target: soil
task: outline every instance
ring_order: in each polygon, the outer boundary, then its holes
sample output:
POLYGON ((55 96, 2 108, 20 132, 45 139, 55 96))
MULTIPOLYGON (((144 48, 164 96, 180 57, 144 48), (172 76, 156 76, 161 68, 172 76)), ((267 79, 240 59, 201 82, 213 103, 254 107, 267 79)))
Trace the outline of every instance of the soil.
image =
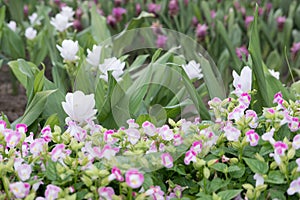
POLYGON ((27 100, 26 95, 25 88, 15 80, 15 87, 13 85, 13 76, 9 69, 8 65, 3 65, 0 69, 0 114, 3 112, 8 118, 10 122, 12 122, 22 116, 24 112, 26 105, 27 100), (15 91, 14 90, 13 88, 15 88, 15 91))

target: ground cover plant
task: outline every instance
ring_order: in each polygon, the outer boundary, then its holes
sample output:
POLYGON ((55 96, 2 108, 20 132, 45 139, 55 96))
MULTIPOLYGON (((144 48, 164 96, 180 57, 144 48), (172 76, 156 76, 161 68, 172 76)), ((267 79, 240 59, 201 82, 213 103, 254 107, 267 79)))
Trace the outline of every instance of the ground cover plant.
POLYGON ((225 199, 300 199, 299 135, 300 131, 299 28, 300 4, 296 1, 216 1, 181 1, 177 0, 163 1, 59 1, 0 1, 0 16, 1 66, 13 73, 11 85, 21 85, 26 91, 26 107, 22 116, 12 122, 2 111, 0 118, 0 199, 225 199))

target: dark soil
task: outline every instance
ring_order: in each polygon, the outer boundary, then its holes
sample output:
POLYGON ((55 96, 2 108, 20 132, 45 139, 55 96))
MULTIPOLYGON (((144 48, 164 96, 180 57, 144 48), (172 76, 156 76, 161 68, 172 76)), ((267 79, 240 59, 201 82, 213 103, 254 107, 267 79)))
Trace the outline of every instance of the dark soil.
POLYGON ((25 90, 16 80, 14 81, 16 85, 15 88, 15 92, 14 89, 13 82, 13 78, 8 66, 5 65, 0 68, 0 113, 4 113, 8 118, 10 122, 12 122, 22 116, 24 112, 27 100, 25 90))

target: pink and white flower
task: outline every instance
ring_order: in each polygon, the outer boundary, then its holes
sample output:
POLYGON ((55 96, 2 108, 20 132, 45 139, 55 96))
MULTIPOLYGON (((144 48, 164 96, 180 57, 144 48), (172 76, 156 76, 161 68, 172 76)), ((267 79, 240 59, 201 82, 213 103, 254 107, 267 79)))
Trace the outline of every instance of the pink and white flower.
POLYGON ((143 184, 144 180, 144 175, 136 169, 130 169, 126 172, 125 176, 127 185, 132 188, 134 188, 132 189, 138 188, 143 184))
POLYGON ((115 134, 114 130, 108 130, 104 132, 104 141, 108 144, 113 144, 117 142, 119 140, 116 138, 112 136, 115 134))
POLYGON ((287 191, 287 194, 290 195, 294 195, 296 193, 300 194, 300 178, 299 176, 296 180, 292 181, 287 191))
POLYGON ((100 197, 99 199, 102 200, 112 200, 112 198, 115 193, 112 187, 101 187, 98 189, 98 193, 100 197))
POLYGON ((187 151, 185 155, 184 162, 186 165, 189 165, 191 161, 194 162, 196 162, 196 157, 197 153, 195 151, 191 150, 190 150, 188 151, 187 151))
POLYGON ((238 141, 241 134, 240 130, 236 128, 232 125, 233 124, 228 122, 224 128, 223 129, 224 133, 225 132, 224 134, 228 141, 238 141))
POLYGON ((300 129, 300 123, 299 118, 295 117, 292 117, 288 124, 289 129, 293 132, 295 132, 300 129))
POLYGON ((16 126, 16 130, 21 133, 26 133, 27 131, 27 125, 25 124, 17 124, 16 126))
POLYGON ((4 120, 0 120, 0 132, 2 132, 5 128, 6 130, 6 122, 4 120))
POLYGON ((36 139, 30 144, 30 151, 33 155, 34 156, 39 156, 39 154, 43 151, 43 147, 45 143, 44 139, 40 138, 36 139))
POLYGON ((30 184, 28 183, 18 182, 14 182, 16 183, 11 183, 9 186, 10 190, 14 195, 16 198, 20 198, 20 199, 25 197, 29 194, 30 188, 30 184))
POLYGON ((233 85, 235 89, 234 93, 238 96, 239 96, 243 93, 247 93, 251 91, 252 79, 252 69, 247 66, 245 66, 242 70, 240 76, 235 72, 237 71, 233 71, 233 75, 232 73, 234 79, 233 81, 233 85))
POLYGON ((145 193, 146 196, 150 196, 153 198, 151 199, 158 200, 162 200, 166 199, 164 197, 164 193, 161 189, 160 186, 150 186, 150 187, 145 193))
POLYGON ((124 179, 122 175, 121 171, 118 167, 114 166, 111 171, 111 173, 108 178, 109 181, 111 181, 115 179, 121 182, 125 180, 124 179))
POLYGON ((288 145, 281 141, 277 141, 279 142, 275 142, 274 146, 275 150, 275 153, 281 156, 282 156, 284 155, 286 150, 288 149, 288 145))
POLYGON ((45 192, 45 196, 46 200, 54 200, 58 198, 59 193, 61 190, 61 188, 56 186, 52 184, 49 185, 48 184, 45 192))
POLYGON ((52 139, 52 134, 51 129, 49 125, 45 126, 41 131, 41 135, 42 133, 41 137, 46 141, 44 142, 50 142, 52 139))
POLYGON ((268 132, 264 133, 262 136, 262 140, 266 141, 270 141, 268 142, 273 145, 274 143, 275 145, 275 141, 273 137, 275 130, 275 128, 273 128, 268 132))
POLYGON ((244 116, 244 111, 245 111, 247 107, 245 105, 241 104, 239 106, 235 107, 233 111, 228 114, 228 118, 229 120, 233 120, 237 121, 242 117, 244 116))
POLYGON ((51 154, 51 157, 52 161, 56 162, 57 161, 60 159, 61 159, 65 158, 66 154, 65 153, 65 145, 63 144, 57 144, 52 150, 50 154, 51 154))
POLYGON ((21 181, 25 181, 29 179, 31 174, 32 170, 31 166, 27 164, 21 164, 21 165, 17 167, 17 171, 18 175, 21 180, 21 181))
POLYGON ((202 150, 202 145, 203 147, 202 140, 198 140, 200 141, 194 141, 191 147, 191 150, 197 153, 198 155, 202 150))
POLYGON ((166 168, 172 168, 173 166, 173 160, 172 156, 168 153, 164 153, 161 155, 162 163, 166 168))
POLYGON ((297 172, 300 172, 300 158, 298 158, 297 160, 296 158, 297 168, 297 172))
POLYGON ((126 135, 127 133, 128 141, 133 145, 135 145, 137 143, 141 136, 140 137, 140 133, 139 130, 138 130, 134 128, 130 128, 126 130, 125 131, 126 135))
POLYGON ((174 137, 174 133, 173 132, 169 127, 168 125, 165 125, 160 128, 158 130, 159 135, 161 136, 163 140, 167 141, 171 141, 174 137))
POLYGON ((264 180, 263 176, 262 176, 259 174, 255 173, 254 177, 253 177, 255 181, 256 179, 256 187, 257 187, 264 184, 264 180))
POLYGON ((104 158, 103 157, 107 159, 108 160, 109 160, 113 157, 119 152, 119 148, 116 147, 114 148, 107 144, 107 145, 104 146, 100 153, 100 158, 104 158))
POLYGON ((5 139, 7 147, 11 148, 15 148, 13 147, 17 146, 21 139, 21 133, 17 131, 10 130, 10 132, 9 130, 7 135, 6 133, 5 139))
POLYGON ((252 110, 247 110, 245 116, 246 120, 251 119, 249 118, 253 119, 249 122, 249 127, 254 128, 256 128, 258 125, 258 118, 256 112, 252 110))
POLYGON ((174 146, 178 146, 182 144, 183 143, 183 139, 181 135, 180 134, 176 134, 175 133, 173 142, 174 146))
POLYGON ((294 136, 292 144, 292 147, 296 150, 300 148, 300 134, 296 134, 298 135, 294 136))
POLYGON ((250 130, 246 132, 246 141, 249 142, 250 142, 250 146, 256 146, 258 143, 259 139, 259 135, 253 130, 250 130))
POLYGON ((251 100, 251 96, 246 92, 244 93, 243 93, 240 95, 238 101, 239 99, 240 104, 244 105, 247 109, 248 108, 250 104, 251 100))
POLYGON ((147 121, 145 121, 142 125, 144 131, 146 135, 150 136, 151 137, 155 135, 156 135, 156 127, 151 122, 147 121))

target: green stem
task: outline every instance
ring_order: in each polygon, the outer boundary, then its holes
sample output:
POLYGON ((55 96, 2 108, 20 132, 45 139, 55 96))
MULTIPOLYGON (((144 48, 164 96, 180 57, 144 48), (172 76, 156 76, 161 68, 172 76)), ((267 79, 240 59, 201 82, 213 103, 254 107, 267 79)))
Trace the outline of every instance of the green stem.
POLYGON ((11 198, 8 188, 8 185, 6 185, 7 181, 6 179, 5 181, 5 177, 3 174, 1 178, 3 185, 7 198, 8 196, 8 199, 12 199, 11 198))
POLYGON ((132 200, 132 189, 133 188, 129 187, 128 192, 128 200, 132 200))

